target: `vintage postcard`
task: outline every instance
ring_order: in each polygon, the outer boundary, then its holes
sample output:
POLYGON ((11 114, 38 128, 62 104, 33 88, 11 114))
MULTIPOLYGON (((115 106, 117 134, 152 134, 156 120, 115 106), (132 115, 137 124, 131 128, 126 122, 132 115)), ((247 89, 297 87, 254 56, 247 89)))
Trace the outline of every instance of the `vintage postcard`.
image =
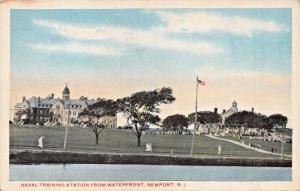
POLYGON ((154 1, 5 1, 0 4, 1 24, 1 101, 1 172, 0 191, 25 190, 215 190, 300 190, 299 167, 299 61, 300 31, 298 26, 300 15, 298 1, 265 1, 176 1, 172 2, 154 1))

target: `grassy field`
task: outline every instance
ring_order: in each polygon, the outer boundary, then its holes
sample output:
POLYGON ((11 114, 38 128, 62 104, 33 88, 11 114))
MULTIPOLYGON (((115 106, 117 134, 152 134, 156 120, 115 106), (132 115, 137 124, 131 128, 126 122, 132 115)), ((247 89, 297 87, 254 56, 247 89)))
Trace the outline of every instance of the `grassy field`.
MULTIPOLYGON (((281 153, 282 144, 279 142, 272 142, 256 140, 250 140, 249 137, 247 137, 245 136, 240 139, 235 137, 229 136, 225 136, 220 138, 223 138, 233 140, 240 142, 242 142, 243 139, 244 141, 244 143, 248 145, 250 143, 254 144, 255 143, 260 145, 261 147, 261 149, 271 152, 271 148, 275 149, 275 153, 281 153)), ((288 155, 292 155, 292 144, 290 143, 285 143, 284 146, 283 153, 288 155)))
MULTIPOLYGON (((142 135, 142 146, 140 147, 136 146, 137 138, 129 131, 114 129, 105 129, 100 135, 99 144, 95 146, 95 136, 88 128, 84 129, 80 128, 74 128, 70 127, 68 137, 67 150, 72 151, 97 152, 135 153, 145 153, 145 145, 148 141, 152 143, 153 153, 166 154, 170 154, 172 149, 174 154, 190 154, 192 135, 142 135)), ((38 139, 41 136, 45 136, 44 143, 44 149, 49 150, 62 150, 64 138, 65 128, 63 127, 49 127, 27 126, 10 126, 10 148, 15 149, 37 149, 38 139)), ((278 158, 278 156, 269 155, 250 150, 228 142, 217 140, 204 136, 197 135, 195 139, 194 152, 196 156, 211 157, 230 157, 253 158, 278 158), (217 153, 219 145, 222 145, 222 155, 218 156, 217 153)))

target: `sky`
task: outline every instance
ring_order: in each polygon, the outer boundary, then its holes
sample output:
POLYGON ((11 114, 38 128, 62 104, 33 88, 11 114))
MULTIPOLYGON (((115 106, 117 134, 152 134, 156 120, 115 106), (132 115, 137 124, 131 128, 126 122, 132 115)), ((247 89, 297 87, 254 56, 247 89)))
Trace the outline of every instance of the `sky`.
POLYGON ((70 89, 72 98, 76 99, 83 95, 92 98, 110 98, 115 99, 130 95, 134 92, 164 87, 172 87, 176 100, 174 104, 161 106, 161 118, 177 113, 186 114, 194 112, 195 104, 195 80, 196 76, 205 81, 207 86, 199 88, 199 110, 212 110, 216 107, 219 112, 230 107, 233 100, 237 101, 239 110, 250 110, 253 106, 255 111, 266 115, 281 113, 289 117, 291 113, 290 101, 291 51, 291 9, 182 9, 102 9, 88 10, 74 9, 30 10, 15 9, 11 11, 11 107, 21 101, 22 97, 40 96, 45 97, 51 93, 59 98, 66 83, 70 89))

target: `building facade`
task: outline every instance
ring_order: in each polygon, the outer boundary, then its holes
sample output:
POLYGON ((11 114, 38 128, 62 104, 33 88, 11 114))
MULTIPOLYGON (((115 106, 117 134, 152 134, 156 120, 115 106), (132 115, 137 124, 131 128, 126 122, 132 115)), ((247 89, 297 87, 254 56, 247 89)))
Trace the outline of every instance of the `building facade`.
MULTIPOLYGON (((70 94, 70 89, 66 86, 63 90, 62 94, 62 98, 54 98, 54 94, 49 95, 45 98, 36 97, 34 96, 28 99, 23 97, 21 102, 16 104, 14 110, 14 122, 19 123, 39 124, 52 125, 59 125, 74 124, 78 123, 79 115, 83 110, 88 108, 88 106, 97 102, 97 100, 93 99, 89 99, 85 97, 82 97, 78 99, 71 99, 70 94)), ((111 128, 117 128, 117 114, 114 115, 109 117, 113 119, 111 120, 111 124, 107 125, 111 128)))
POLYGON ((226 111, 223 111, 222 115, 221 113, 222 120, 222 124, 224 124, 226 119, 231 115, 238 112, 237 103, 238 102, 234 101, 233 100, 231 108, 226 111))
POLYGON ((52 119, 53 114, 51 108, 53 105, 57 100, 58 99, 54 99, 54 94, 52 94, 46 98, 34 97, 36 96, 30 97, 32 98, 26 99, 24 95, 20 103, 17 103, 14 109, 15 110, 14 117, 14 121, 16 122, 20 121, 21 122, 35 124, 39 123, 40 124, 52 119))

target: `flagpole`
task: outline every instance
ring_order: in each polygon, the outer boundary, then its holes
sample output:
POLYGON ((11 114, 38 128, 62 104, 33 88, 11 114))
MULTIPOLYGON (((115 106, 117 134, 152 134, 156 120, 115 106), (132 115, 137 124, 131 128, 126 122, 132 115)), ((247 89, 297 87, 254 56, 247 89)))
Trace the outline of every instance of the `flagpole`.
POLYGON ((197 104, 198 100, 197 102, 198 98, 198 77, 196 77, 196 94, 195 109, 195 122, 193 134, 191 148, 191 156, 193 155, 194 147, 195 136, 197 124, 197 104))

